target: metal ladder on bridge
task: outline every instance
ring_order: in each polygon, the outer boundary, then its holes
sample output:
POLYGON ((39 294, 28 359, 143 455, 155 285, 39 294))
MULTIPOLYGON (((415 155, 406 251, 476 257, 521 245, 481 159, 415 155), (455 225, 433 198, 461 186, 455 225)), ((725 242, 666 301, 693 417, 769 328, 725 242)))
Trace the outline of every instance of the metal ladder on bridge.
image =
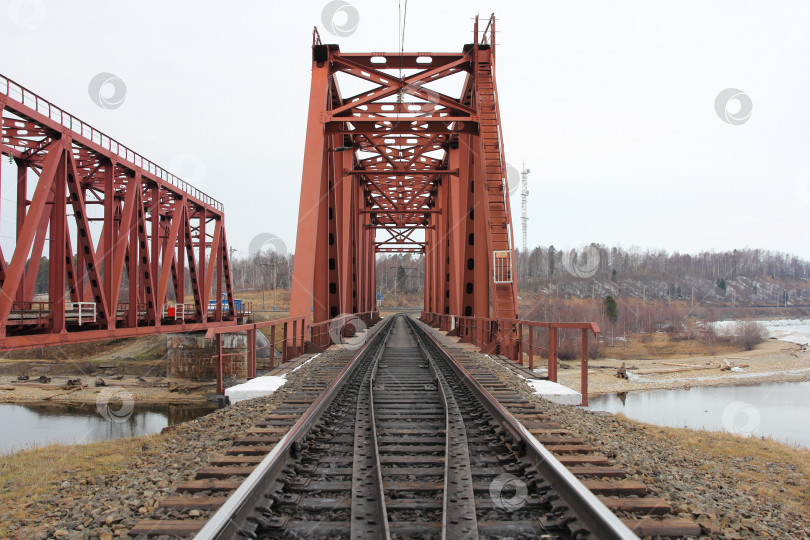
POLYGON ((499 127, 496 90, 494 84, 491 50, 479 50, 476 60, 476 95, 480 134, 482 147, 484 178, 487 227, 491 243, 493 273, 495 269, 495 252, 508 252, 508 281, 494 282, 492 289, 492 318, 513 318, 517 317, 516 293, 512 265, 513 256, 510 225, 510 213, 505 176, 505 172, 499 127))

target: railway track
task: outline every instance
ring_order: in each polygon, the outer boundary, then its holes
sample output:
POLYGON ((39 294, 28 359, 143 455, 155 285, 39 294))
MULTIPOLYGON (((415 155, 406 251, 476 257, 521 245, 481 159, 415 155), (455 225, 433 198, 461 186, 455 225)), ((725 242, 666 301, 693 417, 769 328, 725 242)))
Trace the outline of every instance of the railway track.
MULTIPOLYGON (((415 321, 401 315, 387 319, 352 362, 341 371, 295 423, 290 409, 287 430, 276 421, 256 428, 269 430, 239 440, 224 461, 216 460, 208 472, 222 479, 237 474, 238 480, 199 480, 198 490, 204 496, 168 501, 180 507, 219 508, 202 527, 184 527, 183 520, 145 523, 129 532, 131 536, 197 532, 197 538, 522 538, 637 538, 633 531, 644 536, 699 536, 701 528, 692 521, 664 516, 672 510, 662 499, 645 497, 646 487, 638 482, 621 479, 625 474, 494 378, 462 358, 451 358, 415 321), (236 489, 228 498, 212 496, 215 489, 236 489), (273 446, 261 443, 268 435, 278 442, 273 446)), ((303 408, 306 398, 290 406, 303 408)))

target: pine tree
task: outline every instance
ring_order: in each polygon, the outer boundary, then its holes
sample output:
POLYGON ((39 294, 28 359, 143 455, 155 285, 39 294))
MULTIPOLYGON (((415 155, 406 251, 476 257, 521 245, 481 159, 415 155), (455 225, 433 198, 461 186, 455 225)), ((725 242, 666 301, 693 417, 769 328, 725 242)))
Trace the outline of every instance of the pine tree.
POLYGON ((615 298, 611 295, 607 295, 603 301, 604 306, 607 317, 614 323, 618 318, 618 311, 617 304, 615 298))

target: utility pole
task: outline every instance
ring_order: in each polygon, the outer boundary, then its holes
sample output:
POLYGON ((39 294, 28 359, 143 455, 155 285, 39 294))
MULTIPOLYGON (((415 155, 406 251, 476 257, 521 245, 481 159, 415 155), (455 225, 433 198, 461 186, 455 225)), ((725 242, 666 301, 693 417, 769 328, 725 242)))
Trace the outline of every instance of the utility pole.
POLYGON ((694 307, 694 287, 692 287, 691 302, 691 306, 694 307))
POLYGON ((276 301, 277 279, 277 264, 279 263, 274 263, 272 264, 273 268, 273 309, 275 312, 276 306, 276 301))
MULTIPOLYGON (((262 266, 273 266, 273 305, 275 309, 276 303, 277 265, 279 263, 258 263, 262 266)), ((265 294, 266 284, 265 275, 263 271, 262 276, 262 311, 266 311, 265 304, 265 294)))

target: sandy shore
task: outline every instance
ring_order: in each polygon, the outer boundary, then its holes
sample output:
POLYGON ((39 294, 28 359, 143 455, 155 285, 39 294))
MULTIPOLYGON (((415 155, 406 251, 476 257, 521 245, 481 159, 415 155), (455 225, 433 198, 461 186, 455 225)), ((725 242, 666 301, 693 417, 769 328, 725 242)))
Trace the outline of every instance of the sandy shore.
POLYGON ((52 376, 50 383, 41 384, 34 378, 26 382, 17 381, 14 377, 0 377, 0 403, 29 403, 40 402, 86 404, 94 404, 100 399, 107 399, 111 396, 118 395, 120 400, 123 394, 137 404, 199 404, 205 402, 207 396, 215 391, 215 383, 187 381, 183 379, 127 376, 120 379, 102 377, 107 387, 95 387, 95 381, 100 377, 90 377, 78 375, 52 376), (81 389, 66 387, 68 379, 81 379, 82 385, 81 389))
MULTIPOLYGON (((727 354, 661 359, 633 359, 629 360, 595 359, 589 362, 589 395, 645 390, 682 388, 700 386, 711 386, 753 384, 768 382, 810 381, 810 352, 795 344, 776 340, 767 340, 751 351, 741 351, 727 354), (720 370, 719 365, 725 360, 736 366, 744 366, 741 372, 720 370), (616 371, 623 363, 631 374, 630 380, 616 377, 616 371)), ((561 363, 567 364, 573 369, 558 369, 558 382, 575 390, 580 391, 580 366, 578 361, 561 363)))

